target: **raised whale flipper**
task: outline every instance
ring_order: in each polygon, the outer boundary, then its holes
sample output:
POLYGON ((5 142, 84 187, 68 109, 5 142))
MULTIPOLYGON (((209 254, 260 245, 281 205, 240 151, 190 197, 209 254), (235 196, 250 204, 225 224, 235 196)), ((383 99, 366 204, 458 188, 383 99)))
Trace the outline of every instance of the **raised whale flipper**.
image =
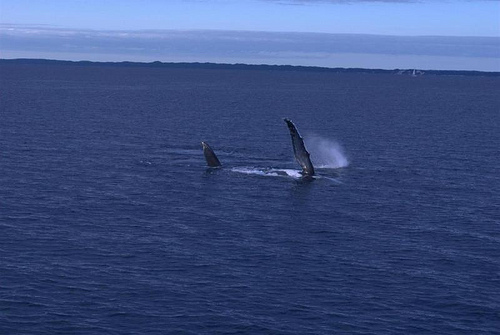
POLYGON ((218 167, 222 165, 214 152, 209 145, 205 142, 201 142, 201 143, 203 147, 203 152, 206 160, 209 167, 218 167))
POLYGON ((297 161, 302 167, 302 174, 306 176, 312 176, 315 174, 313 165, 310 159, 310 153, 306 150, 303 139, 299 134, 297 129, 291 120, 285 118, 284 121, 286 122, 289 129, 292 140, 293 148, 295 157, 297 161))

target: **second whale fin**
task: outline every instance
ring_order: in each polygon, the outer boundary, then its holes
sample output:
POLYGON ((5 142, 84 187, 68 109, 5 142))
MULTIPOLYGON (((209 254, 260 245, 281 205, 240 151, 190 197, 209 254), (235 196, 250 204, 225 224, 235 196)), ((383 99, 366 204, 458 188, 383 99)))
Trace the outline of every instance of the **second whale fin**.
POLYGON ((203 152, 208 166, 211 167, 220 167, 221 163, 212 149, 206 142, 201 142, 201 143, 203 147, 203 152))

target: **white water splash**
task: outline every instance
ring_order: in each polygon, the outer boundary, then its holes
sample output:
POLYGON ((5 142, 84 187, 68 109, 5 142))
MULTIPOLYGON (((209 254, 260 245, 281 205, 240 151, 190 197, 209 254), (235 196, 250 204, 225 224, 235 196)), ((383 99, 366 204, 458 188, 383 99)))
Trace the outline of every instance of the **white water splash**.
MULTIPOLYGON (((291 178, 297 180, 301 179, 304 177, 301 172, 302 171, 291 169, 278 169, 272 168, 264 169, 266 168, 244 167, 235 167, 230 169, 232 172, 268 177, 291 178)), ((338 184, 343 184, 340 180, 328 176, 314 175, 313 179, 327 180, 333 183, 338 184)))
POLYGON ((343 148, 338 142, 322 137, 315 135, 310 135, 305 139, 305 143, 307 148, 311 155, 311 159, 315 167, 320 168, 341 168, 346 167, 350 164, 346 156, 343 148))
POLYGON ((264 169, 260 168, 242 167, 236 167, 231 169, 231 171, 246 174, 265 176, 272 177, 284 177, 301 178, 302 174, 298 170, 288 169, 264 169))
POLYGON ((249 174, 265 176, 278 176, 276 173, 274 174, 267 173, 261 169, 245 167, 234 167, 236 168, 232 168, 231 171, 245 174, 249 174))

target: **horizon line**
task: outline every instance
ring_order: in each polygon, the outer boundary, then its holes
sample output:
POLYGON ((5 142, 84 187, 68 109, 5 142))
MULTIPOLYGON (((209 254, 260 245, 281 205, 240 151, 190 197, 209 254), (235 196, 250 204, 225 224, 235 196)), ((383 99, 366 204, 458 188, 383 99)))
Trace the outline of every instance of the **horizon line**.
POLYGON ((131 61, 101 61, 79 60, 49 59, 47 58, 0 58, 0 64, 5 63, 16 63, 38 65, 45 63, 63 63, 67 65, 82 66, 103 65, 129 67, 162 67, 187 68, 224 69, 232 69, 236 70, 245 69, 271 69, 278 70, 323 72, 340 73, 364 73, 407 74, 408 71, 419 71, 420 74, 445 75, 500 76, 500 71, 462 70, 442 70, 415 68, 401 68, 387 69, 375 68, 353 67, 332 67, 284 64, 267 64, 231 63, 205 62, 165 62, 157 60, 149 62, 131 61))

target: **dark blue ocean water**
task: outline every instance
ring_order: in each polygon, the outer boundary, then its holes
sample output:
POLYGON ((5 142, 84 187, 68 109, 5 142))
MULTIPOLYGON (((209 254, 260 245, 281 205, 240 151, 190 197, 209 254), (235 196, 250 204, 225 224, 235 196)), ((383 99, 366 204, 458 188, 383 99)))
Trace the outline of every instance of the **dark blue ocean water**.
POLYGON ((500 78, 445 76, 409 76, 302 72, 18 65, 3 65, 0 69, 0 334, 235 334, 494 334, 500 329, 500 78), (304 137, 320 177, 309 183, 293 177, 299 166, 294 162, 290 138, 283 117, 292 118, 304 137), (213 146, 225 168, 207 171, 200 144, 203 139, 213 146))

